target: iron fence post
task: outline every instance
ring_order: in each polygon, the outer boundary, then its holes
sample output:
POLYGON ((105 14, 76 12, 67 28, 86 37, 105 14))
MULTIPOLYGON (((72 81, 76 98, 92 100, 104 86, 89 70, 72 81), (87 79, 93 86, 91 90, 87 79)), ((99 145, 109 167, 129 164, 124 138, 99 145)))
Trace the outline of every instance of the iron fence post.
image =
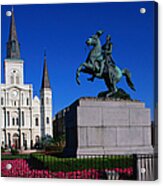
POLYGON ((133 154, 133 180, 137 180, 137 172, 138 174, 137 165, 137 161, 138 157, 137 159, 137 154, 133 154))

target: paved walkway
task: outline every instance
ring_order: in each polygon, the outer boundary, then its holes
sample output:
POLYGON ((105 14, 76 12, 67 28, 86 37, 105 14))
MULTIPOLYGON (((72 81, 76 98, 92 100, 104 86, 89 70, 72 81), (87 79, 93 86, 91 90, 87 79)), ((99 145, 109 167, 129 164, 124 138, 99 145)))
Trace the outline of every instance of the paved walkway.
POLYGON ((43 150, 39 150, 33 149, 35 150, 21 150, 20 149, 19 154, 29 154, 37 152, 45 152, 43 150))

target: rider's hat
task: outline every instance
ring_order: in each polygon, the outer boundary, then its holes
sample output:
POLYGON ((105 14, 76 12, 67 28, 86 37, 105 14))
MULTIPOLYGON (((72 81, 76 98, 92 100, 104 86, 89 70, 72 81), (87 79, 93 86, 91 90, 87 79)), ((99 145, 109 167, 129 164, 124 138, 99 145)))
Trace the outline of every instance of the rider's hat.
POLYGON ((105 37, 110 40, 111 39, 111 35, 109 34, 105 37))

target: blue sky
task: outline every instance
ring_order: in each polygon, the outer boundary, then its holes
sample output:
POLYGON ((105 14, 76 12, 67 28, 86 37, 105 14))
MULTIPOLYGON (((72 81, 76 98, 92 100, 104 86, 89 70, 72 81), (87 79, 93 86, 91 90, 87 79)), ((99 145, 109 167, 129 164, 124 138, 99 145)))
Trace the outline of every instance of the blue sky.
MULTIPOLYGON (((80 75, 81 84, 79 87, 75 80, 75 75, 77 67, 85 60, 89 51, 85 44, 86 39, 98 30, 102 28, 105 32, 101 38, 102 44, 105 42, 106 35, 109 34, 112 36, 113 48, 113 57, 117 65, 121 68, 128 68, 132 74, 132 80, 135 84, 136 92, 129 90, 124 77, 118 85, 131 95, 131 98, 145 102, 147 107, 151 108, 152 116, 153 119, 154 101, 154 21, 153 16, 154 6, 153 2, 139 2, 135 3, 109 3, 87 4, 61 4, 39 5, 18 5, 14 6, 15 17, 17 29, 18 39, 21 45, 21 56, 24 60, 25 82, 33 84, 34 94, 39 95, 41 85, 43 66, 43 61, 44 49, 46 49, 47 57, 47 61, 50 81, 53 93, 53 115, 60 110, 67 106, 80 97, 89 96, 96 96, 101 91, 106 90, 104 81, 96 79, 93 83, 87 81, 88 75, 84 74, 80 75), (140 14, 139 10, 143 7, 147 9, 146 14, 140 14)), ((2 6, 2 44, 2 62, 3 62, 6 56, 6 43, 8 39, 10 18, 6 16, 6 11, 11 10, 11 6, 2 6)), ((2 82, 4 74, 2 70, 2 82)))

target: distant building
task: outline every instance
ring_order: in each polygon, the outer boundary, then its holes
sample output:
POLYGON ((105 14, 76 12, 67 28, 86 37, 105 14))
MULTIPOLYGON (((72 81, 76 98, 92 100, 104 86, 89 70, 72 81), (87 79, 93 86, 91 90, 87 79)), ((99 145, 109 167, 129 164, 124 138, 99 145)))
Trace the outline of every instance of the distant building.
POLYGON ((52 136, 52 92, 49 81, 46 60, 46 55, 44 55, 44 66, 43 73, 42 84, 40 92, 40 100, 36 95, 33 99, 33 89, 31 84, 24 84, 24 62, 20 55, 20 45, 18 41, 17 35, 14 15, 14 11, 12 9, 9 37, 7 44, 7 56, 4 62, 4 68, 5 80, 4 84, 0 85, 1 92, 0 101, 0 117, 2 140, 2 145, 7 147, 14 146, 19 149, 22 148, 32 148, 39 139, 43 136, 48 134, 52 136))
POLYGON ((56 138, 65 134, 65 117, 66 109, 63 110, 57 113, 53 119, 53 134, 54 138, 56 138))

